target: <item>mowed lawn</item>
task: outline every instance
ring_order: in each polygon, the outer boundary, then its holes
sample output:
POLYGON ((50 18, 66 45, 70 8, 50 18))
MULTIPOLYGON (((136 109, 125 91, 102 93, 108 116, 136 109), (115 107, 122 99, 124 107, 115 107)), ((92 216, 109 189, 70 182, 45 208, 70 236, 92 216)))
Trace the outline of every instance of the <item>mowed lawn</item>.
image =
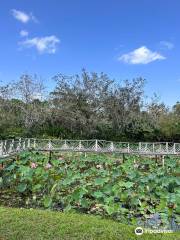
POLYGON ((91 240, 95 239, 100 240, 129 240, 140 239, 147 240, 145 239, 154 240, 152 239, 161 240, 176 240, 180 239, 180 233, 152 234, 144 234, 140 236, 135 235, 134 230, 135 228, 109 220, 102 219, 99 217, 88 215, 79 214, 71 213, 64 213, 56 212, 45 210, 5 208, 6 207, 0 207, 0 240, 40 240, 47 239, 52 240, 71 240, 75 239, 79 240, 84 239, 91 240))

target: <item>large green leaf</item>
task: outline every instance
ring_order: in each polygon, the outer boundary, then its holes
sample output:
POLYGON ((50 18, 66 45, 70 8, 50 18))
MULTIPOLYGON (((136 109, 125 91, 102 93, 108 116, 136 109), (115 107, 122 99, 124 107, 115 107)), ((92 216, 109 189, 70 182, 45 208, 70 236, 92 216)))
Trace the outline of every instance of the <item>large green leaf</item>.
POLYGON ((28 185, 24 183, 20 183, 17 187, 17 190, 22 193, 23 192, 26 190, 27 186, 28 185))
POLYGON ((98 199, 99 198, 101 198, 105 195, 100 191, 95 191, 93 194, 94 197, 98 199))
POLYGON ((41 184, 37 184, 33 186, 32 191, 34 191, 34 192, 39 190, 43 187, 42 186, 41 184))
POLYGON ((111 205, 104 205, 104 209, 106 210, 109 215, 111 215, 118 212, 120 208, 119 205, 120 204, 115 204, 111 205))
POLYGON ((79 188, 77 189, 73 192, 71 196, 73 200, 74 199, 76 201, 78 201, 82 198, 85 193, 87 193, 87 190, 84 188, 79 188))
POLYGON ((120 182, 120 186, 122 186, 126 188, 131 188, 134 184, 134 183, 129 181, 125 182, 125 181, 121 183, 120 182))
POLYGON ((43 202, 45 208, 49 208, 52 204, 52 198, 49 196, 45 196, 43 202))
POLYGON ((96 178, 95 181, 95 185, 101 185, 102 186, 107 180, 103 178, 96 178))

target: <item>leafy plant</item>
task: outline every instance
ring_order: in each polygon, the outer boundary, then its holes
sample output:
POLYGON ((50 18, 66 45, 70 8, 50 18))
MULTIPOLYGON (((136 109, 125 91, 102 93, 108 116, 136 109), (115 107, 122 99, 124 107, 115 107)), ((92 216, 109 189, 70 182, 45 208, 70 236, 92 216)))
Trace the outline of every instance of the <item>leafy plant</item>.
POLYGON ((11 163, 5 164, 5 168, 2 170, 1 185, 6 194, 0 201, 6 204, 7 194, 10 196, 8 201, 11 201, 11 196, 18 196, 18 206, 49 208, 65 211, 81 211, 100 215, 112 218, 125 223, 136 224, 138 221, 147 222, 157 214, 159 214, 161 224, 167 227, 172 217, 177 222, 179 221, 180 207, 179 203, 180 195, 180 179, 173 175, 180 170, 178 161, 171 159, 167 159, 164 167, 156 165, 154 161, 148 158, 128 157, 124 163, 117 163, 117 154, 112 155, 100 154, 102 155, 87 154, 87 156, 67 153, 60 157, 57 154, 53 156, 50 162, 47 154, 41 154, 33 152, 20 154, 19 158, 11 163))

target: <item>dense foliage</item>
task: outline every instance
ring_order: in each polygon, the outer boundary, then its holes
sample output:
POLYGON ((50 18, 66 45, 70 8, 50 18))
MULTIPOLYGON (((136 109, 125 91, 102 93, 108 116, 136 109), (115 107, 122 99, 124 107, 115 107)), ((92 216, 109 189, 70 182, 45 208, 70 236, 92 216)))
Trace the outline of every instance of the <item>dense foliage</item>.
POLYGON ((163 168, 161 160, 155 161, 149 158, 139 158, 134 156, 130 156, 124 161, 117 155, 111 155, 105 154, 99 155, 87 154, 87 157, 83 154, 72 154, 54 155, 50 160, 48 154, 31 153, 27 152, 20 155, 17 159, 12 162, 7 162, 1 170, 0 185, 1 183, 1 203, 11 206, 47 208, 63 211, 77 211, 95 214, 112 218, 124 223, 133 224, 143 224, 161 226, 166 226, 173 222, 180 222, 180 216, 180 181, 179 177, 180 173, 180 168, 178 159, 166 158, 165 165, 163 168))
POLYGON ((121 83, 112 80, 105 74, 89 73, 83 70, 81 75, 77 75, 71 77, 58 74, 52 79, 56 81, 56 86, 52 92, 47 94, 41 81, 37 76, 23 75, 18 81, 5 85, 0 86, 0 138, 6 138, 31 136, 48 137, 71 138, 94 138, 110 140, 151 141, 180 141, 180 103, 177 102, 170 110, 155 97, 147 104, 145 103, 144 90, 144 79, 138 78, 131 81, 126 80, 121 83))

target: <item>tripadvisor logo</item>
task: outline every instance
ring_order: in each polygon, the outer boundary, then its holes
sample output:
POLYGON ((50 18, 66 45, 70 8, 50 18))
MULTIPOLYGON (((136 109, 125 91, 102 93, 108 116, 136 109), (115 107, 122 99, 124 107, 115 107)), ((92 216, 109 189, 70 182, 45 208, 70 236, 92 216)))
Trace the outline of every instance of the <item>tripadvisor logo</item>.
POLYGON ((173 231, 174 230, 166 229, 146 229, 145 227, 144 231, 142 227, 137 227, 135 230, 135 234, 138 235, 142 235, 144 233, 151 233, 149 234, 158 233, 172 233, 173 231))
POLYGON ((142 235, 143 233, 143 229, 141 227, 137 227, 135 230, 135 234, 138 235, 142 235))

